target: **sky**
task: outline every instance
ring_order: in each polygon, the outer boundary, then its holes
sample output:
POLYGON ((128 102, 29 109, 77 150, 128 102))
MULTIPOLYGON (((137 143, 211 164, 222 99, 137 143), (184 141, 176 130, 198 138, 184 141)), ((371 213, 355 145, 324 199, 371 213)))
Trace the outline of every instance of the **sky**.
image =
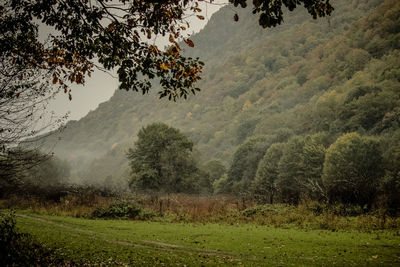
MULTIPOLYGON (((48 110, 54 112, 56 116, 63 116, 68 114, 68 120, 77 120, 85 116, 88 112, 97 108, 99 104, 110 99, 114 92, 118 87, 118 80, 115 71, 110 75, 109 73, 105 73, 96 69, 91 77, 87 77, 85 85, 75 85, 71 86, 72 92, 72 100, 68 100, 68 95, 61 92, 49 103, 48 110)), ((200 31, 205 26, 212 14, 216 12, 227 0, 215 0, 216 4, 202 3, 199 5, 202 10, 202 14, 205 18, 205 20, 201 20, 195 17, 189 18, 190 27, 189 31, 195 33, 200 31)), ((159 47, 163 47, 163 40, 159 40, 158 43, 159 47)), ((49 29, 45 29, 44 32, 49 31, 49 29)))

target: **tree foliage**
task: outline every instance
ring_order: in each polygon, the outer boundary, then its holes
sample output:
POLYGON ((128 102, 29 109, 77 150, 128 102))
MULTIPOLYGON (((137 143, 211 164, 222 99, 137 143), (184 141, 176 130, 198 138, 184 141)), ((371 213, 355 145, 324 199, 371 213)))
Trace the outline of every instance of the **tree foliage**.
POLYGON ((385 195, 388 206, 394 215, 400 208, 400 132, 398 129, 393 135, 388 138, 387 146, 383 154, 385 170, 385 174, 382 180, 381 187, 381 192, 385 195))
MULTIPOLYGON (((7 164, 8 158, 12 158, 15 164, 15 151, 10 151, 18 145, 24 140, 24 151, 33 151, 39 147, 33 141, 27 142, 28 139, 60 126, 65 117, 56 117, 47 110, 47 106, 50 100, 58 92, 42 79, 49 78, 50 74, 39 68, 21 64, 19 65, 13 64, 5 54, 0 54, 0 165, 7 164)), ((20 156, 22 166, 27 165, 20 156)), ((19 150, 17 154, 21 154, 19 150)))
POLYGON ((273 143, 268 149, 262 160, 260 162, 258 166, 256 175, 254 180, 252 184, 252 190, 255 197, 262 202, 268 202, 272 204, 277 191, 277 186, 276 182, 279 174, 278 165, 283 153, 284 143, 273 143))
POLYGON ((222 175, 226 173, 226 167, 222 164, 223 163, 219 160, 214 159, 206 162, 203 167, 203 169, 209 173, 211 181, 213 182, 218 179, 221 178, 222 175))
POLYGON ((281 198, 284 202, 295 204, 298 202, 301 192, 301 181, 305 178, 303 174, 302 161, 304 142, 304 137, 296 136, 289 140, 284 147, 283 152, 278 165, 278 170, 279 174, 276 182, 281 198))
MULTIPOLYGON (((254 0, 253 3, 253 14, 260 13, 259 19, 259 23, 263 28, 270 27, 274 27, 282 23, 283 19, 283 7, 285 7, 291 11, 292 11, 299 5, 303 5, 312 16, 315 20, 318 17, 323 17, 331 14, 333 8, 330 4, 330 0, 286 0, 280 1, 258 0, 254 0)), ((228 0, 236 6, 247 7, 247 0, 228 0)), ((237 20, 240 18, 236 17, 233 19, 237 20)))
POLYGON ((198 4, 194 1, 136 1, 132 2, 122 1, 114 2, 102 0, 98 1, 35 1, 12 0, 4 2, 1 6, 3 16, 1 21, 3 33, 1 43, 2 53, 7 53, 16 64, 28 64, 52 71, 52 83, 63 85, 67 91, 66 82, 81 84, 93 70, 95 57, 106 71, 118 67, 118 74, 120 82, 120 88, 147 92, 151 86, 149 79, 159 77, 164 89, 159 95, 174 98, 188 95, 187 90, 194 90, 194 84, 198 79, 203 65, 199 60, 183 57, 180 53, 181 48, 177 41, 182 38, 189 46, 193 46, 193 42, 189 39, 184 38, 182 31, 188 27, 184 18, 189 11, 195 13, 199 12, 198 4), (38 37, 38 26, 35 19, 53 28, 55 34, 49 35, 50 43, 43 44, 38 37), (171 44, 164 52, 151 42, 157 35, 167 36, 171 44))
POLYGON ((32 150, 17 148, 7 150, 7 153, 0 154, 0 195, 3 196, 15 193, 23 194, 24 193, 35 193, 40 194, 40 190, 49 187, 55 187, 65 185, 67 184, 70 174, 70 168, 67 162, 59 159, 55 157, 36 150, 32 150))
MULTIPOLYGON (((160 92, 160 97, 167 96, 171 99, 183 98, 199 89, 194 85, 200 78, 203 63, 197 59, 182 57, 182 41, 192 48, 194 44, 184 32, 190 26, 187 20, 188 16, 195 15, 200 19, 205 19, 200 13, 199 3, 203 0, 131 1, 122 0, 116 1, 100 0, 68 1, 54 0, 50 1, 6 0, 0 6, 1 15, 0 26, 0 40, 1 54, 6 54, 14 64, 25 64, 52 71, 52 83, 61 85, 67 90, 66 82, 81 84, 93 70, 95 57, 106 70, 117 68, 121 89, 147 92, 151 86, 150 80, 158 77, 163 88, 160 92), (36 21, 51 27, 54 31, 48 43, 42 43, 38 37, 38 25, 36 21), (164 50, 157 47, 153 41, 158 36, 166 36, 171 44, 164 50)), ((299 4, 303 5, 313 17, 329 15, 333 9, 328 1, 316 0, 275 2, 254 1, 254 13, 260 13, 260 24, 264 27, 276 26, 283 20, 281 7, 285 6, 292 10, 299 4)), ((236 5, 246 6, 246 1, 232 1, 236 5)), ((238 20, 237 14, 234 20, 238 20)))
POLYGON ((192 155, 193 143, 184 135, 179 130, 162 123, 153 123, 141 129, 138 134, 138 139, 135 143, 133 148, 129 150, 127 155, 131 165, 132 175, 131 186, 140 190, 171 193, 172 192, 196 192, 198 188, 197 185, 201 184, 198 169, 192 155))
POLYGON ((230 168, 228 172, 227 185, 226 191, 231 193, 244 192, 248 190, 251 183, 254 178, 257 168, 259 162, 263 157, 267 148, 270 144, 268 141, 266 136, 261 136, 259 137, 254 137, 247 140, 242 144, 238 147, 233 157, 233 160, 230 168))
POLYGON ((346 202, 351 202, 359 204, 371 204, 376 194, 376 189, 380 183, 380 179, 383 175, 382 157, 380 151, 379 143, 376 139, 369 137, 363 137, 356 133, 349 133, 338 138, 327 150, 323 171, 323 180, 328 192, 331 201, 335 201, 340 200, 346 202))

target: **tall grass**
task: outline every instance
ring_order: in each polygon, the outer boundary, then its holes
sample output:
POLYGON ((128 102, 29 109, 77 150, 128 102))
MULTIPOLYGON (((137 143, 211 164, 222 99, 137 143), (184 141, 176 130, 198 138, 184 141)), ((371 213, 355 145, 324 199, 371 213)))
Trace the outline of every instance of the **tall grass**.
POLYGON ((400 231, 400 218, 387 216, 385 212, 380 209, 367 212, 357 206, 334 205, 328 206, 318 202, 305 200, 296 206, 281 204, 258 205, 254 202, 230 196, 197 196, 181 194, 161 195, 144 195, 122 194, 117 197, 108 197, 100 196, 94 193, 75 195, 71 194, 63 197, 58 201, 46 201, 35 198, 24 198, 15 196, 0 201, 0 208, 7 209, 12 208, 27 209, 40 214, 96 218, 113 218, 117 217, 129 219, 134 219, 173 222, 240 224, 246 223, 279 227, 284 228, 293 227, 305 229, 321 229, 334 231, 343 230, 354 230, 366 232, 371 230, 390 229, 400 231), (131 215, 134 207, 136 216, 131 215))
POLYGON ((37 213, 43 214, 64 216, 81 217, 86 217, 99 207, 106 207, 113 202, 113 199, 108 197, 94 196, 84 196, 68 195, 64 197, 61 197, 59 201, 44 200, 33 197, 23 197, 14 195, 6 199, 0 200, 0 208, 5 209, 17 209, 30 210, 37 213))

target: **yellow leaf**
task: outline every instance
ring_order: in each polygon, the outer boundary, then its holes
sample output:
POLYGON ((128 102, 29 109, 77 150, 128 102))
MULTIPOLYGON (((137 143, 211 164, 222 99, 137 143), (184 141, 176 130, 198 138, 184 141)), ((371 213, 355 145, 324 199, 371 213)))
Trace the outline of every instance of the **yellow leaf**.
POLYGON ((161 65, 160 63, 160 68, 163 70, 168 70, 168 66, 166 64, 162 63, 161 65))

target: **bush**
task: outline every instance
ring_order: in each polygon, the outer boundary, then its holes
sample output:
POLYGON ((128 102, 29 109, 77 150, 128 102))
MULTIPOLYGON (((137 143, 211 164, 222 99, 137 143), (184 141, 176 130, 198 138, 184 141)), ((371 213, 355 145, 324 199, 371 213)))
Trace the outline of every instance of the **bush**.
POLYGON ((29 234, 21 233, 17 232, 15 219, 13 214, 2 214, 0 224, 0 261, 3 266, 47 266, 52 265, 57 266, 62 265, 60 260, 55 257, 53 251, 34 242, 32 238, 29 234))
POLYGON ((265 204, 267 205, 262 205, 254 206, 246 209, 242 212, 242 216, 250 218, 258 216, 268 216, 280 214, 285 214, 293 212, 295 208, 296 207, 284 204, 265 204))
POLYGON ((137 206, 133 206, 130 204, 126 202, 119 202, 111 204, 108 208, 98 208, 91 213, 91 217, 96 218, 129 218, 134 219, 139 218, 139 217, 143 212, 141 208, 137 206))

